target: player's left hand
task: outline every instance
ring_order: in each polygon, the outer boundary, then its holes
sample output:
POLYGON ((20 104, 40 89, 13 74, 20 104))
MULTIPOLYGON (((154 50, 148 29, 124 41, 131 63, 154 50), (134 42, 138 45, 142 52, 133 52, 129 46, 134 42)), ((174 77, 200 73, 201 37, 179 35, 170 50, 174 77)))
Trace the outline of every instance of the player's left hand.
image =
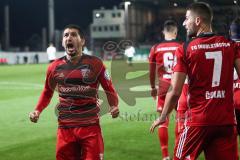
POLYGON ((110 111, 109 111, 112 116, 112 118, 117 118, 119 115, 119 110, 118 106, 111 106, 110 109, 110 111))
POLYGON ((152 124, 150 128, 150 133, 154 133, 155 128, 162 124, 166 121, 166 120, 167 119, 162 116, 160 117, 152 123, 152 124))

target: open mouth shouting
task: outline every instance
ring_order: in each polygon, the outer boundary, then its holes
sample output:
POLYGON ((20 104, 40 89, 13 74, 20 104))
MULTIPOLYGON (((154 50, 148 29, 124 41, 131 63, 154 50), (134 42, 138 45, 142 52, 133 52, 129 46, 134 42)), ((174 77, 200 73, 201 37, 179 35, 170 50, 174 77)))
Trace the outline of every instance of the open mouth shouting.
POLYGON ((76 53, 76 49, 72 43, 67 43, 66 48, 66 52, 71 55, 75 53, 76 53))

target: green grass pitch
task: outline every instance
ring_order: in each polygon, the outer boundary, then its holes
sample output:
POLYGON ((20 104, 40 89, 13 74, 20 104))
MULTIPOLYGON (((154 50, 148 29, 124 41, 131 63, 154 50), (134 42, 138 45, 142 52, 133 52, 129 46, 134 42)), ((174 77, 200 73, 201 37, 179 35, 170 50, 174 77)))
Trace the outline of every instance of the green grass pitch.
MULTIPOLYGON (((56 140, 57 120, 54 112, 54 108, 58 100, 56 92, 47 109, 44 110, 37 125, 29 122, 28 113, 32 111, 37 102, 39 96, 43 87, 47 65, 45 64, 39 64, 35 65, 22 65, 0 66, 0 87, 1 91, 0 98, 0 159, 5 160, 51 160, 55 159, 55 148, 56 140)), ((130 71, 137 67, 136 64, 131 68, 126 65, 120 66, 122 62, 116 62, 115 68, 110 69, 110 62, 105 62, 110 71, 114 72, 113 81, 117 83, 115 87, 119 87, 120 103, 119 105, 121 113, 119 119, 111 119, 110 115, 106 114, 101 117, 101 124, 103 132, 105 144, 105 160, 161 160, 161 154, 157 134, 149 134, 149 128, 152 122, 157 115, 155 111, 155 103, 151 97, 145 95, 149 93, 145 90, 149 89, 147 76, 142 76, 147 73, 148 67, 143 71, 130 72, 126 75, 127 81, 121 81, 121 76, 118 72, 122 74, 125 71, 130 71), (128 91, 128 87, 132 86, 131 78, 140 77, 135 79, 145 85, 136 87, 132 90, 139 91, 145 91, 140 98, 136 98, 136 103, 132 105, 134 98, 132 93, 128 91)), ((172 155, 174 144, 174 116, 171 116, 171 122, 169 128, 169 150, 172 155)), ((147 67, 146 63, 142 66, 147 67)))

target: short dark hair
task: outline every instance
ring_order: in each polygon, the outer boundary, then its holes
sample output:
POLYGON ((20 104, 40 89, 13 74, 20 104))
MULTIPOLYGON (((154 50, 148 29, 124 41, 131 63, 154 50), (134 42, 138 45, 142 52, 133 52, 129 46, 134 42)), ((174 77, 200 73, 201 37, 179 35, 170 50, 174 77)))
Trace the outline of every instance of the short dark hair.
POLYGON ((176 29, 174 28, 177 28, 177 24, 176 21, 172 20, 166 20, 164 23, 163 29, 167 31, 168 32, 172 32, 176 29))
POLYGON ((78 30, 78 32, 81 38, 84 39, 85 39, 85 36, 83 31, 78 25, 74 24, 69 24, 65 26, 64 29, 64 30, 68 28, 74 29, 78 30))
POLYGON ((213 17, 213 13, 212 9, 208 3, 202 2, 197 2, 190 4, 187 8, 187 10, 191 10, 192 11, 203 19, 204 22, 208 24, 211 24, 213 17))

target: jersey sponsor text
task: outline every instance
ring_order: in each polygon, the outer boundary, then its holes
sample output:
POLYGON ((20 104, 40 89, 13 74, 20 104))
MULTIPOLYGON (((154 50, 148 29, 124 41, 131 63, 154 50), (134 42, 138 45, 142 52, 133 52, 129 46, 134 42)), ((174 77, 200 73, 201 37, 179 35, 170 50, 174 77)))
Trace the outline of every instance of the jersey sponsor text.
POLYGON ((206 49, 223 48, 221 47, 230 47, 230 43, 214 43, 212 44, 200 44, 191 46, 191 50, 206 49))

